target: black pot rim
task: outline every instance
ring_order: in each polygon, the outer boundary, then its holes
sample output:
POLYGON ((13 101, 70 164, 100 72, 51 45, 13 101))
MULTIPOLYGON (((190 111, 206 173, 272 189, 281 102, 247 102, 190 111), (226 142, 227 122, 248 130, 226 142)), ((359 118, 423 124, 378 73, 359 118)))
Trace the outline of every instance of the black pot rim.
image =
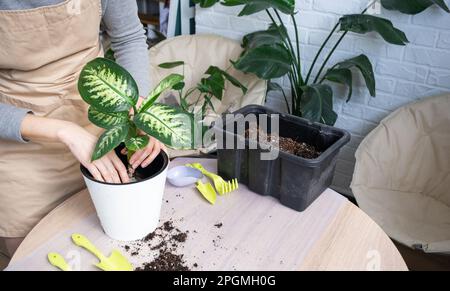
MULTIPOLYGON (((279 150, 279 157, 288 157, 295 161, 311 166, 318 166, 334 152, 339 150, 350 141, 351 137, 350 133, 343 129, 328 125, 310 121, 304 118, 276 111, 265 106, 257 105, 249 105, 229 114, 241 114, 247 110, 257 110, 262 109, 266 111, 270 114, 278 114, 281 118, 295 122, 299 122, 311 129, 318 131, 324 134, 332 134, 336 135, 340 134, 341 136, 336 142, 324 151, 315 159, 309 159, 298 156, 279 150), (330 131, 326 133, 325 131, 330 131)), ((244 139, 247 147, 251 141, 248 138, 240 136, 216 125, 215 129, 226 134, 234 135, 237 138, 244 139)), ((223 120, 223 125, 226 125, 224 118, 223 120)))
POLYGON ((169 163, 169 159, 168 155, 165 151, 161 150, 160 154, 157 156, 162 155, 164 161, 163 165, 160 170, 156 173, 155 174, 148 177, 143 180, 138 181, 134 182, 118 184, 99 181, 93 178, 93 177, 87 169, 82 165, 80 165, 80 169, 83 176, 88 179, 94 182, 105 185, 112 186, 118 186, 116 187, 122 186, 131 185, 145 182, 159 175, 166 169, 167 169, 169 163))

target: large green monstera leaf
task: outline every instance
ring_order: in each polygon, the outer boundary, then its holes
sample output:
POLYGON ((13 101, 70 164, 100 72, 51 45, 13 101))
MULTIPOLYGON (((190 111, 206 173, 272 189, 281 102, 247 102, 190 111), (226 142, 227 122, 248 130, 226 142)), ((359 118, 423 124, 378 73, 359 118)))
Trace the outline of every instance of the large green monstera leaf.
POLYGON ((327 85, 315 84, 310 86, 306 86, 302 88, 304 92, 301 106, 302 116, 314 122, 318 122, 329 125, 334 125, 337 119, 337 113, 333 109, 333 92, 331 87, 327 85))
POLYGON ((134 121, 137 127, 172 148, 179 149, 191 149, 193 144, 193 116, 184 112, 180 109, 165 104, 155 103, 145 111, 141 112, 134 117, 134 121))
POLYGON ((403 13, 410 14, 416 14, 420 13, 425 10, 431 6, 436 5, 438 6, 447 12, 450 12, 450 10, 446 4, 444 0, 381 0, 381 4, 382 4, 384 8, 391 10, 397 10, 403 13))
POLYGON ((338 63, 325 74, 324 79, 333 82, 342 84, 348 86, 349 92, 347 98, 347 102, 351 100, 353 89, 353 74, 351 69, 355 68, 360 71, 364 79, 371 96, 376 97, 376 82, 372 64, 367 56, 362 54, 356 57, 338 63))
POLYGON ((194 3, 201 4, 199 5, 203 8, 213 7, 212 6, 219 2, 223 5, 228 6, 237 6, 244 5, 244 7, 240 13, 239 16, 251 15, 257 13, 266 9, 273 8, 278 10, 286 14, 293 14, 295 7, 295 0, 222 0, 224 1, 216 0, 194 0, 194 3))
POLYGON ((234 6, 245 5, 241 12, 240 11, 239 16, 243 16, 250 15, 263 11, 267 9, 272 8, 276 9, 283 13, 288 14, 293 14, 295 9, 295 0, 225 0, 221 3, 226 6, 234 6))
POLYGON ((103 112, 122 112, 127 111, 137 104, 139 96, 138 88, 136 83, 132 76, 123 68, 114 62, 104 58, 97 58, 86 65, 81 72, 78 84, 79 93, 85 102, 103 112))
POLYGON ((354 14, 352 15, 347 15, 343 16, 340 20, 341 26, 341 31, 351 31, 356 33, 363 34, 374 31, 378 33, 384 40, 392 44, 401 45, 405 45, 409 42, 404 32, 394 27, 391 21, 387 19, 382 18, 371 15, 354 14))
POLYGON ((234 67, 239 70, 248 73, 253 73, 262 79, 267 80, 281 77, 287 74, 291 69, 292 59, 286 47, 279 44, 275 44, 273 45, 264 45, 248 50, 235 62, 233 62, 234 67))

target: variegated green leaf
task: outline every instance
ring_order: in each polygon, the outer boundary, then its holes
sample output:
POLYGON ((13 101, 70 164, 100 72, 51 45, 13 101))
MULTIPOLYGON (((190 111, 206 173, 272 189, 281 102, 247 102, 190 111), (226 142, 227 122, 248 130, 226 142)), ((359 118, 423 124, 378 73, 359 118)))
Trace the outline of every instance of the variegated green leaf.
POLYGON ((123 142, 124 142, 127 137, 128 133, 128 124, 124 124, 112 128, 104 132, 99 139, 96 146, 92 157, 92 161, 98 160, 113 150, 123 142))
POLYGON ((150 93, 147 98, 140 107, 139 112, 146 112, 153 104, 163 92, 172 88, 176 85, 177 85, 181 82, 184 81, 184 76, 177 74, 171 74, 162 80, 150 93))
POLYGON ((86 65, 81 72, 78 84, 80 94, 84 101, 104 112, 120 112, 127 111, 131 108, 136 105, 139 97, 139 93, 137 85, 132 76, 123 68, 114 62, 104 58, 97 58, 86 65))
POLYGON ((125 141, 126 148, 130 151, 134 151, 134 152, 144 148, 149 144, 149 136, 137 136, 139 137, 134 137, 130 138, 125 141))
POLYGON ((168 146, 177 149, 188 149, 192 148, 193 116, 190 114, 186 113, 180 109, 165 104, 155 103, 146 112, 142 112, 135 116, 134 121, 138 128, 159 140, 168 146))
POLYGON ((110 129, 118 125, 124 124, 128 122, 129 118, 128 112, 106 113, 100 111, 94 107, 90 106, 88 113, 89 120, 94 124, 99 127, 106 129, 110 129))

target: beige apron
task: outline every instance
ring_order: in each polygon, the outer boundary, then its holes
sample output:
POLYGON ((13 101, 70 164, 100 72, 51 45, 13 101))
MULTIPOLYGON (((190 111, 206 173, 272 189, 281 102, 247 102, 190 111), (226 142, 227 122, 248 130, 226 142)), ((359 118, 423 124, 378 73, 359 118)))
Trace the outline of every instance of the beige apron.
MULTIPOLYGON (((102 54, 99 36, 101 16, 101 0, 67 0, 61 4, 23 11, 0 11, 0 102, 32 110, 36 115, 74 122, 90 130, 87 115, 87 106, 82 100, 77 91, 77 78, 84 64, 102 54)), ((61 144, 35 141, 27 144, 0 140, 0 237, 23 237, 50 211, 67 198, 84 187, 78 163, 67 148, 61 144)))

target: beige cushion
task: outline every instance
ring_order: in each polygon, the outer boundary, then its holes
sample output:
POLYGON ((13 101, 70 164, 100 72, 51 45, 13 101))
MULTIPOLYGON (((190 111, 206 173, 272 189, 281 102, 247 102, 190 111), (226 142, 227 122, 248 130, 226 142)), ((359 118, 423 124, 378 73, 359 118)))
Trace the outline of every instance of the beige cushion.
MULTIPOLYGON (((220 36, 212 35, 188 35, 168 39, 151 48, 149 52, 150 62, 150 72, 152 88, 156 86, 162 79, 172 73, 183 73, 182 67, 175 68, 169 70, 160 68, 159 64, 167 62, 181 61, 185 61, 184 73, 185 77, 186 89, 194 87, 201 80, 205 71, 212 65, 216 66, 224 70, 230 69, 227 71, 249 89, 247 93, 244 97, 242 91, 227 82, 222 102, 214 98, 213 102, 216 112, 210 109, 206 112, 205 125, 208 126, 222 114, 226 112, 232 112, 247 105, 253 104, 264 105, 267 87, 267 82, 259 79, 254 74, 245 74, 233 68, 229 60, 235 60, 239 57, 243 50, 238 42, 220 36)), ((205 153, 215 149, 215 144, 209 144, 199 151, 170 151, 170 156, 173 157, 197 154, 201 151, 205 153)), ((159 98, 161 102, 169 103, 178 102, 178 96, 173 92, 168 92, 159 98), (173 98, 174 94, 177 99, 173 98)), ((197 99, 198 95, 193 94, 190 99, 190 103, 194 103, 197 99)))
POLYGON ((394 239, 410 247, 421 248, 426 252, 450 252, 450 94, 426 99, 409 105, 398 110, 382 121, 380 125, 367 136, 360 146, 356 153, 356 167, 351 187, 361 208, 366 212, 394 239))
MULTIPOLYGON (((266 81, 261 80, 252 74, 245 74, 234 69, 231 65, 230 60, 236 60, 242 52, 242 48, 238 42, 223 37, 212 35, 190 35, 172 38, 162 42, 150 49, 151 82, 153 87, 165 77, 171 73, 182 73, 181 67, 170 70, 158 68, 158 65, 165 62, 182 61, 186 63, 185 68, 186 88, 192 88, 200 81, 205 71, 212 65, 216 66, 224 70, 231 68, 228 72, 248 88, 248 92, 244 97, 241 90, 227 83, 223 100, 224 101, 214 100, 215 109, 219 115, 227 111, 233 111, 250 104, 257 104, 262 105, 265 100, 267 85, 266 81)), ((193 96, 192 102, 198 96, 193 96)), ((216 115, 209 111, 212 116, 216 115)))

